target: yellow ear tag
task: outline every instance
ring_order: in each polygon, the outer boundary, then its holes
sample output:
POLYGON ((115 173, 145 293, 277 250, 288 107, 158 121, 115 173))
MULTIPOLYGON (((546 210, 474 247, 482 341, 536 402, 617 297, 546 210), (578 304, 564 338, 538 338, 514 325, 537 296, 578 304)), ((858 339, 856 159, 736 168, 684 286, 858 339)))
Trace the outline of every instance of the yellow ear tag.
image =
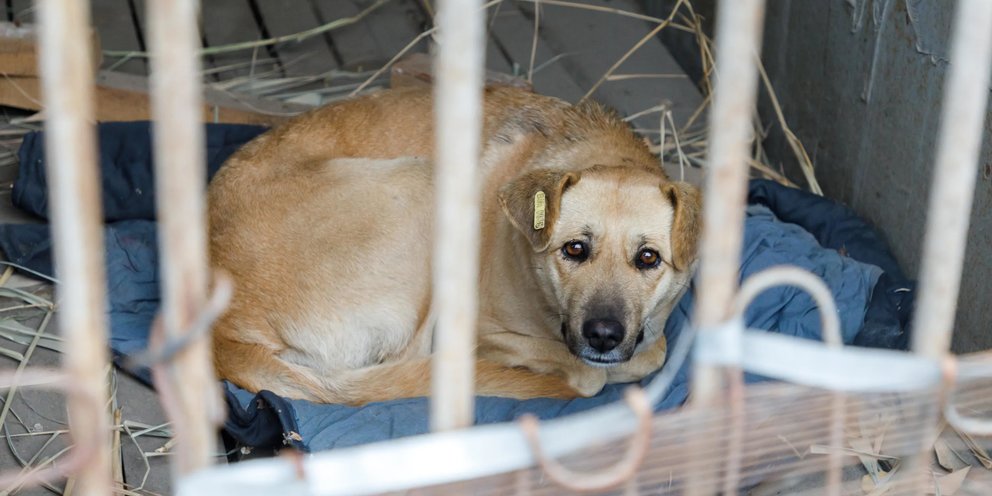
POLYGON ((534 230, 540 230, 545 227, 546 209, 546 194, 542 191, 538 191, 534 197, 534 218, 533 220, 534 230))

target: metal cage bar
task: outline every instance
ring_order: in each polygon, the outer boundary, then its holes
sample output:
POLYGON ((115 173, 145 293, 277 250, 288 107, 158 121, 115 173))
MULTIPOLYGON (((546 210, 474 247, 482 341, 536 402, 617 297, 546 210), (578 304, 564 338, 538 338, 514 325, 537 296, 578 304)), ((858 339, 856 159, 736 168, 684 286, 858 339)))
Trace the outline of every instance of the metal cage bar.
POLYGON ((84 446, 90 454, 77 476, 77 490, 82 494, 111 494, 110 416, 104 407, 108 397, 106 374, 108 364, 104 253, 100 191, 94 118, 94 81, 91 46, 89 1, 76 0, 43 0, 38 3, 40 26, 40 65, 45 108, 47 172, 55 263, 60 281, 57 288, 60 300, 59 326, 67 348, 63 366, 74 386, 67 400, 72 438, 77 446, 84 446))
MULTIPOLYGON (((758 74, 756 59, 760 54, 761 36, 764 19, 764 0, 722 0, 719 4, 715 35, 716 81, 708 131, 710 143, 707 160, 708 168, 705 189, 697 298, 693 324, 703 332, 709 332, 725 322, 730 315, 738 287, 740 255, 742 244, 748 173, 748 148, 751 141, 751 118, 756 99, 758 74)), ((730 375, 731 385, 729 407, 735 412, 743 411, 743 381, 740 369, 724 370, 696 362, 692 384, 694 404, 701 406, 713 405, 722 393, 725 373, 730 375)), ((736 423, 727 441, 726 472, 725 482, 728 487, 736 484, 740 472, 742 425, 736 423)), ((690 473, 689 494, 711 494, 717 492, 716 484, 702 473, 690 473)), ((700 442, 687 455, 694 460, 701 460, 713 442, 700 442)))
POLYGON ((987 109, 992 51, 992 2, 985 0, 958 0, 953 33, 949 67, 945 85, 938 148, 930 197, 920 276, 920 288, 912 331, 912 349, 936 360, 942 358, 950 347, 977 173, 977 163, 983 136, 983 123, 987 109))
MULTIPOLYGON (((701 238, 699 282, 695 312, 694 325, 704 330, 719 325, 729 316, 737 286, 746 196, 748 147, 751 140, 750 122, 756 97, 758 73, 754 58, 759 54, 764 14, 764 0, 724 0, 720 2, 715 35, 716 77, 714 100, 709 122, 710 144, 707 163, 709 168, 705 188, 703 231, 701 238)), ((700 366, 695 372, 694 393, 696 400, 705 402, 717 395, 722 381, 717 370, 700 366)))
POLYGON ((437 317, 432 368, 431 425, 433 430, 440 431, 470 426, 474 418, 474 351, 477 314, 479 231, 479 189, 477 171, 480 149, 484 45, 483 14, 479 2, 472 0, 446 0, 439 2, 440 47, 436 62, 435 105, 437 135, 435 180, 436 196, 433 302, 437 317))
MULTIPOLYGON (((77 387, 69 402, 74 439, 94 453, 78 477, 79 490, 87 494, 110 494, 109 415, 96 405, 105 405, 106 331, 103 265, 93 112, 93 83, 89 35, 89 4, 78 0, 40 0, 41 59, 49 138, 46 143, 56 264, 59 268, 62 326, 69 350, 65 366, 77 387)), ((432 429, 449 430, 472 424, 479 229, 479 194, 476 176, 482 115, 483 16, 478 3, 471 0, 442 0, 439 19, 442 41, 436 70, 437 160, 437 204, 433 310, 437 317, 436 348, 432 371, 432 429)), ((157 190, 163 259, 163 340, 181 340, 207 300, 209 275, 206 252, 204 138, 201 122, 197 21, 198 0, 152 0, 149 5, 153 70, 152 76, 157 190), (189 189, 190 180, 202 181, 189 189)), ((938 359, 948 351, 962 264, 992 62, 992 1, 959 0, 955 29, 924 253, 920 302, 914 328, 914 351, 938 359)), ((721 325, 730 315, 737 284, 743 221, 750 119, 757 88, 755 56, 759 51, 765 0, 722 0, 717 28, 718 79, 711 119, 709 164, 696 324, 704 330, 721 325)), ((178 445, 173 470, 182 477, 209 465, 220 404, 207 341, 194 340, 164 369, 166 380, 184 387, 164 389, 163 405, 174 422, 178 445)), ((429 440, 404 440, 391 447, 457 450, 465 435, 491 445, 507 444, 505 468, 524 466, 531 458, 519 434, 511 426, 493 426, 468 433, 447 433, 429 440)), ((694 395, 703 403, 714 400, 723 386, 715 366, 697 368, 694 395)), ((291 461, 268 462, 266 475, 294 480, 296 490, 305 486, 291 461)), ((298 464, 316 466, 342 457, 326 454, 298 464)), ((351 451, 385 456, 383 447, 371 446, 351 451)), ((309 489, 333 491, 332 481, 321 487, 319 478, 309 489)), ((559 439, 571 438, 562 423, 559 439)), ((698 492, 713 492, 706 485, 692 488, 698 492)), ((736 481, 739 466, 728 477, 736 481)))
MULTIPOLYGON (((162 306, 161 323, 164 341, 176 342, 192 331, 190 327, 207 300, 208 274, 205 203, 206 173, 202 120, 198 25, 197 16, 199 4, 198 0, 154 0, 148 2, 152 58, 152 111, 154 118, 154 151, 162 283, 162 306)), ((220 390, 213 370, 210 342, 204 339, 192 339, 171 362, 162 366, 155 377, 166 411, 174 425, 177 455, 172 466, 173 473, 179 475, 188 473, 209 465, 217 438, 216 425, 221 419, 220 390)))

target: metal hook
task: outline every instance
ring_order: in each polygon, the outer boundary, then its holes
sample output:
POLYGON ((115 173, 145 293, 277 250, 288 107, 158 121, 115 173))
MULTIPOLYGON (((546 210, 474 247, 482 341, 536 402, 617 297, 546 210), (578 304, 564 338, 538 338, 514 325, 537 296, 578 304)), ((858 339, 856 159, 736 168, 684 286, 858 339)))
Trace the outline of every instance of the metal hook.
MULTIPOLYGON (((173 357, 194 342, 205 337, 211 329, 213 324, 226 310, 231 300, 233 293, 233 284, 231 278, 221 271, 214 273, 214 286, 208 301, 200 310, 195 320, 191 323, 187 332, 177 339, 166 341, 159 346, 151 346, 143 352, 125 361, 124 366, 129 369, 149 367, 170 361, 173 357)), ((153 324, 153 332, 161 332, 160 326, 153 324)))
POLYGON ((952 356, 947 356, 942 363, 943 367, 944 384, 943 388, 946 393, 943 411, 946 422, 957 430, 966 433, 979 436, 987 436, 992 435, 992 420, 962 416, 953 402, 954 394, 954 386, 959 376, 958 361, 952 356))
POLYGON ((652 416, 651 406, 643 390, 637 387, 630 387, 625 392, 626 402, 638 419, 638 428, 634 433, 629 447, 621 461, 606 470, 595 473, 577 473, 566 468, 553 459, 548 457, 541 446, 539 436, 539 420, 534 416, 529 414, 521 417, 519 423, 538 465, 555 484, 572 491, 589 493, 603 491, 618 487, 631 478, 643 462, 650 445, 652 416))
POLYGON ((733 304, 733 313, 742 317, 749 303, 760 293, 775 286, 788 285, 797 287, 809 294, 818 307, 821 318, 821 331, 822 337, 826 344, 833 347, 843 347, 843 342, 839 319, 837 315, 837 307, 830 290, 823 281, 812 273, 797 267, 784 265, 769 268, 749 277, 743 282, 733 304))

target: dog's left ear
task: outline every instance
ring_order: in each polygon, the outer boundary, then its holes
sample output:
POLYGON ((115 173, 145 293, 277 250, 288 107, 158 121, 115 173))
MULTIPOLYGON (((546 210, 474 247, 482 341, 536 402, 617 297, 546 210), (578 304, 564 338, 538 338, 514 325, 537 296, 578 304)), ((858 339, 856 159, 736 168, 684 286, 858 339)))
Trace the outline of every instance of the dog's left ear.
POLYGON ((671 235, 673 262, 674 267, 680 271, 686 270, 697 257, 698 242, 701 231, 701 220, 702 201, 699 189, 686 182, 670 182, 662 185, 662 192, 671 203, 674 211, 674 217, 671 235))
POLYGON ((498 201, 513 226, 526 237, 536 252, 541 252, 547 249, 551 239, 551 230, 558 217, 562 192, 580 179, 577 174, 558 170, 536 170, 520 176, 502 187, 498 194, 498 201))

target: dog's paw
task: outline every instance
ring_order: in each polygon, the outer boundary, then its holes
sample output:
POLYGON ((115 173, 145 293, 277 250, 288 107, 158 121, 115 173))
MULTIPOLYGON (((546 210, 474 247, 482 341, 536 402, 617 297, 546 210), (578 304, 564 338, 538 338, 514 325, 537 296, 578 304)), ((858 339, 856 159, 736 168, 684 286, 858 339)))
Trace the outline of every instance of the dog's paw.
POLYGON ((589 367, 584 367, 581 369, 573 370, 568 373, 566 380, 570 387, 583 397, 590 397, 600 392, 607 382, 608 374, 606 369, 589 367))

